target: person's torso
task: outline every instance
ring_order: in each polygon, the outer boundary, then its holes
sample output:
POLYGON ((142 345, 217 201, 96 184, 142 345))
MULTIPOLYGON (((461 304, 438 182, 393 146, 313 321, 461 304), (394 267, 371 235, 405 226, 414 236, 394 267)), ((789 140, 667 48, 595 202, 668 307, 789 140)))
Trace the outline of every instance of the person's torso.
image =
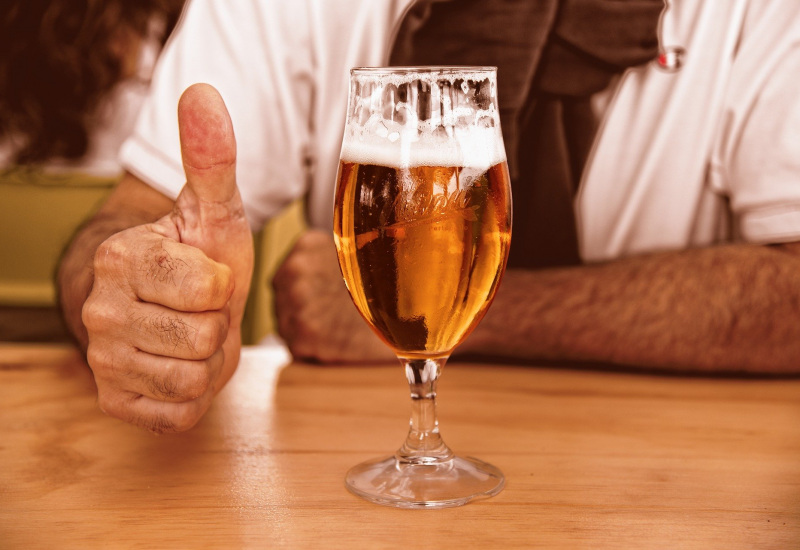
POLYGON ((682 46, 686 51, 683 66, 676 72, 661 71, 655 63, 626 73, 608 110, 585 171, 576 204, 581 254, 586 261, 605 260, 639 253, 697 247, 735 239, 737 232, 724 179, 724 167, 729 161, 722 140, 735 140, 763 81, 755 67, 765 69, 780 56, 788 43, 780 28, 787 18, 796 18, 796 8, 786 11, 787 0, 711 2, 696 0, 674 0, 662 19, 664 46, 682 46))

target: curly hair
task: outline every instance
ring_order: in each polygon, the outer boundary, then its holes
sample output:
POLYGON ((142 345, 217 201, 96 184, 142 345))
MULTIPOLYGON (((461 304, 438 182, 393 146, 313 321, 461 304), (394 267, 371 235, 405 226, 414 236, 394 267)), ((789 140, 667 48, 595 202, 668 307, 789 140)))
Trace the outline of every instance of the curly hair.
POLYGON ((164 17, 170 26, 175 23, 184 0, 3 0, 0 10, 0 141, 13 141, 13 162, 22 165, 37 164, 52 158, 77 159, 87 152, 93 116, 99 103, 129 72, 130 48, 138 47, 139 41, 147 35, 149 22, 156 16, 164 17))

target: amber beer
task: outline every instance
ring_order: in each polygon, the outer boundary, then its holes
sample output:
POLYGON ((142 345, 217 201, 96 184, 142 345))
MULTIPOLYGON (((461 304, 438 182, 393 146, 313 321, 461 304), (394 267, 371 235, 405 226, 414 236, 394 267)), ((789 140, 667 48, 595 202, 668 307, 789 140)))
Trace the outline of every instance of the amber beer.
POLYGON ((458 166, 414 166, 403 168, 377 164, 343 155, 337 178, 334 219, 334 230, 342 273, 357 308, 376 332, 399 356, 409 358, 447 356, 477 324, 492 300, 505 266, 510 239, 510 186, 506 163, 503 159, 487 169, 458 166))
POLYGON ((449 355, 482 318, 500 282, 510 242, 510 189, 497 100, 496 67, 435 66, 431 67, 360 67, 350 71, 350 88, 334 202, 334 232, 341 270, 356 306, 371 327, 394 350, 404 368, 412 403, 408 436, 396 453, 357 464, 345 476, 345 486, 353 493, 371 502, 402 508, 440 508, 456 506, 497 494, 505 485, 502 471, 476 458, 456 456, 442 440, 436 413, 437 381, 449 355))

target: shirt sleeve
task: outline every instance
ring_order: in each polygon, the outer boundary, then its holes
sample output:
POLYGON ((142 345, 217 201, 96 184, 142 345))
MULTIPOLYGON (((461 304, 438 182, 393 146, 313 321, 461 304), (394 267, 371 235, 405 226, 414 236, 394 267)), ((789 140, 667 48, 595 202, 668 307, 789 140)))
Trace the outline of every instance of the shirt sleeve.
POLYGON ((738 231, 744 240, 756 243, 773 243, 800 240, 800 78, 800 46, 793 46, 776 64, 748 112, 735 145, 731 150, 728 163, 727 192, 730 197, 731 207, 738 222, 738 231))
POLYGON ((277 0, 192 0, 186 9, 182 20, 162 53, 154 72, 150 93, 144 104, 131 137, 124 143, 120 155, 123 166, 151 186, 172 198, 178 195, 184 183, 177 120, 177 103, 183 91, 193 83, 204 82, 217 88, 230 111, 237 143, 237 180, 251 226, 255 230, 287 204, 305 193, 307 186, 306 161, 310 130, 310 106, 313 93, 312 64, 309 48, 307 3, 302 1, 284 2, 277 0))

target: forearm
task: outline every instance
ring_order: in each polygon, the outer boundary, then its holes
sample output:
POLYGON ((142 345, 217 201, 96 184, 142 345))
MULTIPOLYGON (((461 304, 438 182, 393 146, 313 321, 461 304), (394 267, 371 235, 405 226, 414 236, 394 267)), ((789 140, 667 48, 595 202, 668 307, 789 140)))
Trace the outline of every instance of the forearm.
POLYGON ((60 304, 65 321, 70 331, 85 351, 88 344, 88 336, 82 321, 82 308, 92 288, 93 282, 93 259, 98 246, 115 233, 140 224, 153 222, 168 211, 172 202, 167 198, 132 176, 128 175, 124 178, 108 200, 93 218, 79 230, 66 250, 59 265, 57 277, 60 304))
POLYGON ((509 271, 488 314, 464 346, 462 351, 517 358, 602 362, 648 368, 703 371, 800 372, 800 260, 793 245, 774 247, 734 245, 637 257, 593 266, 539 271, 509 271))

